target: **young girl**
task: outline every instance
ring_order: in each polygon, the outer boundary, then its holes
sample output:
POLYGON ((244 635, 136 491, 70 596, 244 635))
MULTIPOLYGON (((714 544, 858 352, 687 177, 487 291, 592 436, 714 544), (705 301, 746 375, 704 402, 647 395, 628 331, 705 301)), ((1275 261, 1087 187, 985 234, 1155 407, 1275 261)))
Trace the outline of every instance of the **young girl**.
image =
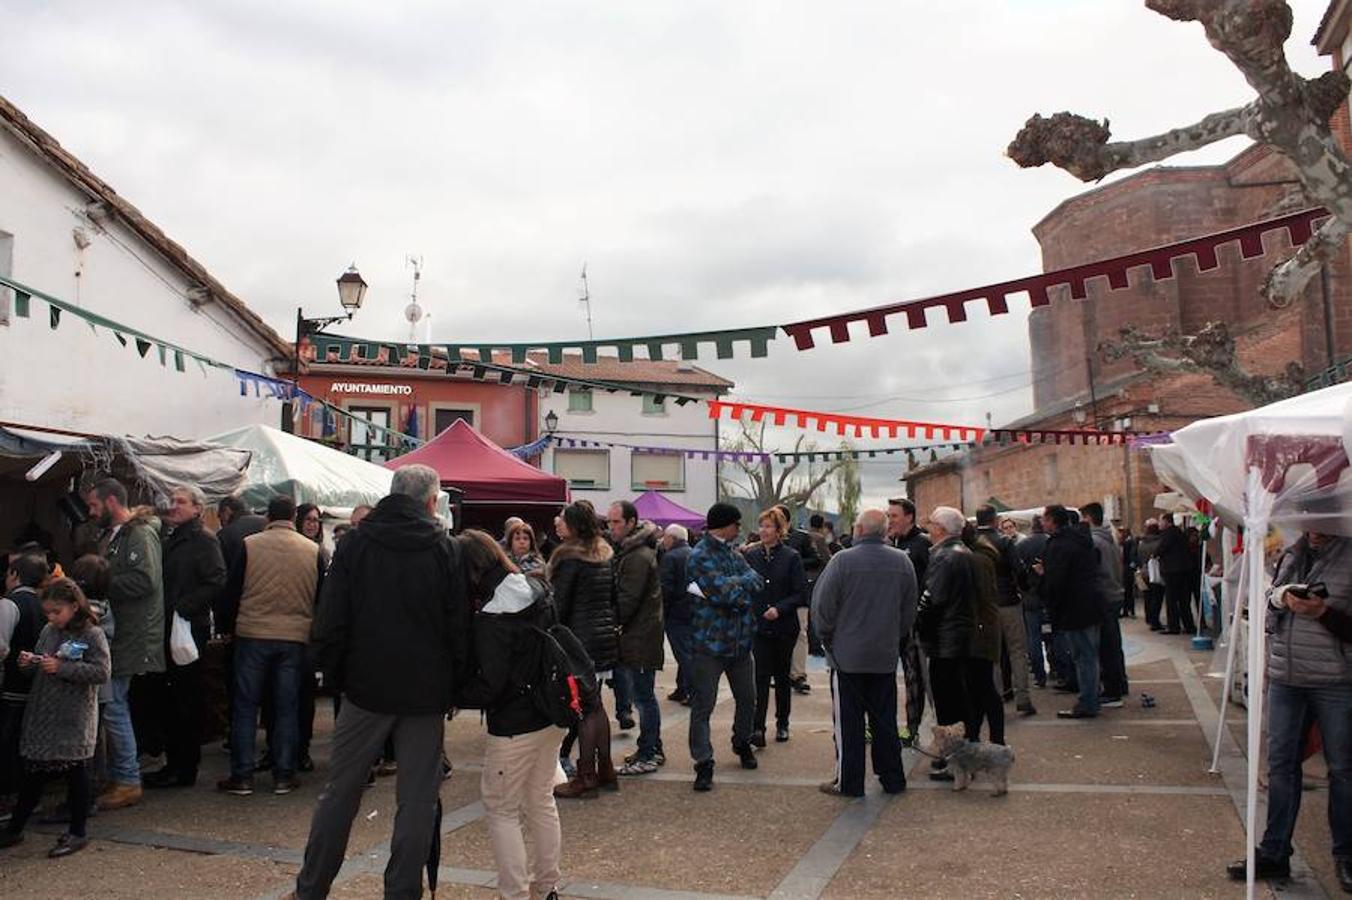
POLYGON ((24 719, 20 747, 24 773, 20 795, 7 829, 0 833, 0 847, 10 847, 22 841, 24 824, 37 806, 46 779, 63 774, 67 782, 70 827, 48 854, 52 859, 67 856, 87 846, 85 827, 90 796, 89 776, 86 764, 93 754, 97 724, 97 687, 110 679, 110 658, 107 640, 97 624, 97 617, 80 588, 70 578, 53 579, 42 593, 42 609, 47 621, 32 651, 20 653, 19 666, 36 671, 24 719))

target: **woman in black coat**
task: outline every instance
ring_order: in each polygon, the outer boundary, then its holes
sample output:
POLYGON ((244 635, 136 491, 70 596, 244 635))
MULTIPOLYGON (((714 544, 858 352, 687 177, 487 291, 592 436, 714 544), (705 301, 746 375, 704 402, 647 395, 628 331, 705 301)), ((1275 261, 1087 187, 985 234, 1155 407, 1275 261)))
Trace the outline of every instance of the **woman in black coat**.
MULTIPOLYGON (((614 552, 599 532, 595 515, 589 505, 575 503, 564 509, 559 531, 564 541, 552 554, 547 575, 554 593, 554 604, 559 623, 571 629, 592 659, 599 684, 608 678, 618 659, 618 630, 610 562, 614 552)), ((575 776, 555 790, 555 796, 571 798, 594 798, 599 787, 618 790, 618 778, 611 759, 609 719, 598 690, 590 709, 577 728, 579 755, 575 776)))
POLYGON ((747 552, 746 557, 752 568, 765 579, 766 586, 753 600, 753 613, 757 622, 757 632, 753 641, 756 688, 755 718, 751 741, 754 746, 764 748, 770 683, 773 676, 775 688, 776 742, 788 741, 792 691, 790 667, 800 628, 797 609, 808 605, 808 592, 802 556, 784 543, 789 523, 780 510, 772 508, 758 516, 759 542, 747 552))

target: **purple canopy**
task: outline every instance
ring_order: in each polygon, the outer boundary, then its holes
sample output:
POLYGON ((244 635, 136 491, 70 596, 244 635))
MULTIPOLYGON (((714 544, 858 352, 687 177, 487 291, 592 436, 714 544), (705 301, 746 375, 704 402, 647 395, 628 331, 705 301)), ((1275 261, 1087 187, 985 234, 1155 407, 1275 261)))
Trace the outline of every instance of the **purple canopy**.
POLYGON ((633 501, 641 518, 663 527, 674 523, 690 528, 704 528, 705 516, 681 506, 657 491, 647 491, 633 501))

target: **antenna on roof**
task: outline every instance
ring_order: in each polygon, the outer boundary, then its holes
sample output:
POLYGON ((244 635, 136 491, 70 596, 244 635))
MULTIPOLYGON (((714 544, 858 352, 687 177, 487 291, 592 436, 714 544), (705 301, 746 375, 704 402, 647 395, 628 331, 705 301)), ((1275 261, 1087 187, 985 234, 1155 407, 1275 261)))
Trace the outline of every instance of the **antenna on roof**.
POLYGON ((594 339, 591 302, 587 272, 587 263, 584 261, 581 272, 582 296, 578 298, 580 303, 585 304, 589 340, 594 339))
POLYGON ((422 261, 422 256, 406 255, 405 264, 413 268, 413 281, 411 295, 411 303, 405 308, 405 317, 410 327, 410 342, 417 342, 417 323, 424 318, 424 311, 418 302, 418 289, 421 275, 422 261))

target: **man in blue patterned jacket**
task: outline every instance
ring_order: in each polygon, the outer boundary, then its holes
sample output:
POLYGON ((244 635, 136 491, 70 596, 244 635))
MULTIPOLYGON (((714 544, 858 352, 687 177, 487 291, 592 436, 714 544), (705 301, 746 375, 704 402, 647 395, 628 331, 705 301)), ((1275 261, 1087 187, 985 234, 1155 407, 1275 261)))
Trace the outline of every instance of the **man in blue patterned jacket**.
POLYGON ((690 552, 687 568, 694 634, 690 659, 692 700, 689 733, 690 752, 696 775, 694 790, 707 792, 712 787, 714 764, 709 722, 716 700, 720 677, 726 675, 735 700, 732 747, 746 770, 758 767, 750 742, 755 706, 754 666, 751 650, 756 627, 752 610, 753 597, 765 586, 763 581, 731 543, 739 532, 741 517, 735 505, 716 503, 708 511, 704 539, 690 552))

